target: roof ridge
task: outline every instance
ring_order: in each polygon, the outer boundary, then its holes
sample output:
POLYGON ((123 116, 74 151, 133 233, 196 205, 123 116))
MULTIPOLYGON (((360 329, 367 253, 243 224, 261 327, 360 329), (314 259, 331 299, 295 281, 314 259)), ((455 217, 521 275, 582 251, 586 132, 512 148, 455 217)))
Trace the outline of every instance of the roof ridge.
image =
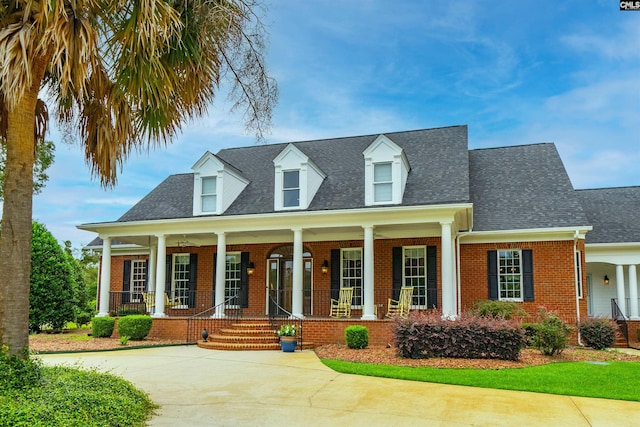
POLYGON ((530 146, 551 145, 555 146, 555 142, 539 142, 537 143, 531 143, 525 144, 511 145, 492 147, 487 147, 471 149, 468 151, 478 151, 493 150, 497 149, 514 148, 518 148, 530 146))
POLYGON ((589 188, 575 189, 575 191, 590 191, 605 190, 620 189, 624 189, 635 188, 640 189, 640 185, 629 185, 627 186, 617 186, 609 187, 589 188))

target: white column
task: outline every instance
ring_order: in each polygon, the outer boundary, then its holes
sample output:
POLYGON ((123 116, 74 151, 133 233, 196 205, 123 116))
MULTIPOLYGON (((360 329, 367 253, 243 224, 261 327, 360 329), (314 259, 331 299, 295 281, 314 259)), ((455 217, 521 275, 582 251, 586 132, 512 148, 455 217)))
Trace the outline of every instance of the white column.
POLYGON ((455 291, 455 284, 453 272, 454 262, 453 264, 452 247, 451 223, 441 223, 441 241, 442 263, 441 269, 442 271, 442 314, 444 318, 455 318, 457 314, 456 310, 455 291))
POLYGON ((629 286, 630 310, 629 316, 633 319, 639 319, 638 294, 636 265, 629 265, 629 286))
POLYGON ((617 300, 618 306, 621 311, 625 316, 627 315, 626 308, 625 288, 624 277, 624 271, 622 265, 616 265, 616 278, 617 300))
POLYGON ((150 246, 149 251, 149 256, 148 273, 149 275, 147 279, 148 288, 147 291, 150 292, 154 292, 156 283, 155 284, 156 277, 157 255, 157 246, 150 246))
POLYGON ((225 278, 226 274, 226 236, 224 232, 217 233, 217 246, 216 267, 215 300, 216 311, 213 317, 220 318, 225 318, 225 305, 221 303, 225 302, 225 286, 226 282, 225 278))
POLYGON ((111 238, 105 237, 103 240, 103 246, 101 264, 100 287, 100 297, 98 317, 104 317, 109 316, 110 281, 111 273, 111 238))
POLYGON ((302 229, 293 229, 294 234, 293 251, 292 298, 292 315, 296 317, 303 317, 302 309, 303 307, 303 250, 303 242, 302 229))
POLYGON ((364 305, 361 320, 375 320, 376 318, 374 311, 374 239, 373 226, 363 226, 364 232, 364 247, 363 262, 364 266, 363 273, 363 291, 364 305))
POLYGON ((165 297, 164 299, 165 292, 166 270, 166 236, 162 235, 157 236, 158 241, 157 250, 156 273, 155 298, 155 310, 152 317, 167 317, 164 311, 165 307, 165 297))

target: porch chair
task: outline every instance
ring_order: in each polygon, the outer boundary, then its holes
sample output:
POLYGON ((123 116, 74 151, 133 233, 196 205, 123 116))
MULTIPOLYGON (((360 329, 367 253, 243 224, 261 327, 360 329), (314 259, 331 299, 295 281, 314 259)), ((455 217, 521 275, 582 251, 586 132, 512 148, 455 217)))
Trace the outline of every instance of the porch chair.
POLYGON ((414 287, 402 287, 399 296, 398 301, 391 298, 388 299, 388 307, 386 317, 398 316, 402 318, 407 318, 411 307, 413 291, 414 287))
POLYGON ((353 292, 353 287, 346 288, 340 288, 338 301, 335 299, 331 299, 330 313, 329 316, 336 318, 344 317, 349 318, 351 317, 351 308, 353 292))
POLYGON ((172 299, 169 299, 168 295, 165 293, 165 308, 170 308, 182 305, 182 303, 180 297, 176 297, 172 299))
POLYGON ((146 311, 149 312, 153 312, 155 307, 155 294, 152 292, 142 292, 143 301, 144 301, 146 307, 146 311))

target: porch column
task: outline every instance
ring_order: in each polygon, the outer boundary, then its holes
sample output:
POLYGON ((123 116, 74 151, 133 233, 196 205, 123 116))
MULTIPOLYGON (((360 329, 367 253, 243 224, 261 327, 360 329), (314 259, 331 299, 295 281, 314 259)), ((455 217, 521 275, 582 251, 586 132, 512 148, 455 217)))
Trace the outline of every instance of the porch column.
POLYGON ((98 317, 104 317, 109 316, 110 283, 111 271, 111 237, 103 237, 103 244, 101 264, 100 287, 100 297, 98 317))
POLYGON ((220 318, 225 318, 225 304, 222 303, 225 301, 226 267, 226 236, 224 232, 221 232, 217 234, 217 246, 215 284, 215 303, 216 309, 214 315, 211 317, 220 318))
POLYGON ((376 318, 374 311, 374 239, 373 226, 363 226, 364 231, 363 278, 363 310, 361 320, 375 320, 376 318))
POLYGON ((304 269, 303 262, 303 244, 302 229, 293 229, 294 236, 293 249, 292 298, 292 316, 303 318, 303 273, 304 269))
POLYGON ((157 255, 157 246, 153 245, 149 247, 149 258, 147 284, 147 292, 154 292, 156 283, 155 282, 156 275, 157 255))
POLYGON ((454 264, 452 255, 453 249, 451 229, 452 231, 451 222, 441 222, 441 254, 442 260, 441 265, 442 289, 442 316, 445 318, 454 318, 457 316, 455 295, 455 283, 453 271, 454 264))
POLYGON ((630 265, 628 275, 629 273, 629 290, 630 304, 629 315, 631 319, 638 320, 639 318, 638 301, 638 297, 637 276, 636 265, 630 265))
POLYGON ((624 274, 624 270, 622 265, 616 265, 616 280, 617 296, 617 300, 618 306, 621 312, 626 316, 627 316, 626 304, 625 291, 624 274))
POLYGON ((166 270, 166 235, 158 235, 156 270, 155 299, 155 310, 152 317, 166 317, 165 311, 165 297, 164 299, 165 292, 166 270))

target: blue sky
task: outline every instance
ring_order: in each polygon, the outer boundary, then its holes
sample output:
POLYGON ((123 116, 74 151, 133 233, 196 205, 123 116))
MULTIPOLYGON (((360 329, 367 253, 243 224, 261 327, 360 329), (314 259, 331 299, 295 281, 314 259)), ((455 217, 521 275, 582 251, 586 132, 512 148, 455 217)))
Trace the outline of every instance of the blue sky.
MULTIPOLYGON (((269 8, 263 19, 269 26, 268 66, 280 89, 280 99, 267 142, 276 143, 467 124, 470 148, 555 142, 575 188, 589 188, 640 185, 640 12, 620 12, 618 0, 534 1, 454 1, 376 0, 330 1, 266 0, 269 8)), ((170 174, 187 172, 206 150, 216 152, 222 148, 255 144, 254 138, 244 132, 241 115, 230 114, 223 95, 203 118, 187 124, 171 146, 131 156, 126 163, 115 188, 106 191, 91 177, 79 146, 61 143, 58 131, 53 130, 49 137, 57 144, 56 158, 46 189, 34 198, 34 218, 44 223, 60 241, 71 240, 76 248, 85 245, 96 236, 74 228, 80 223, 114 221, 170 174)))

